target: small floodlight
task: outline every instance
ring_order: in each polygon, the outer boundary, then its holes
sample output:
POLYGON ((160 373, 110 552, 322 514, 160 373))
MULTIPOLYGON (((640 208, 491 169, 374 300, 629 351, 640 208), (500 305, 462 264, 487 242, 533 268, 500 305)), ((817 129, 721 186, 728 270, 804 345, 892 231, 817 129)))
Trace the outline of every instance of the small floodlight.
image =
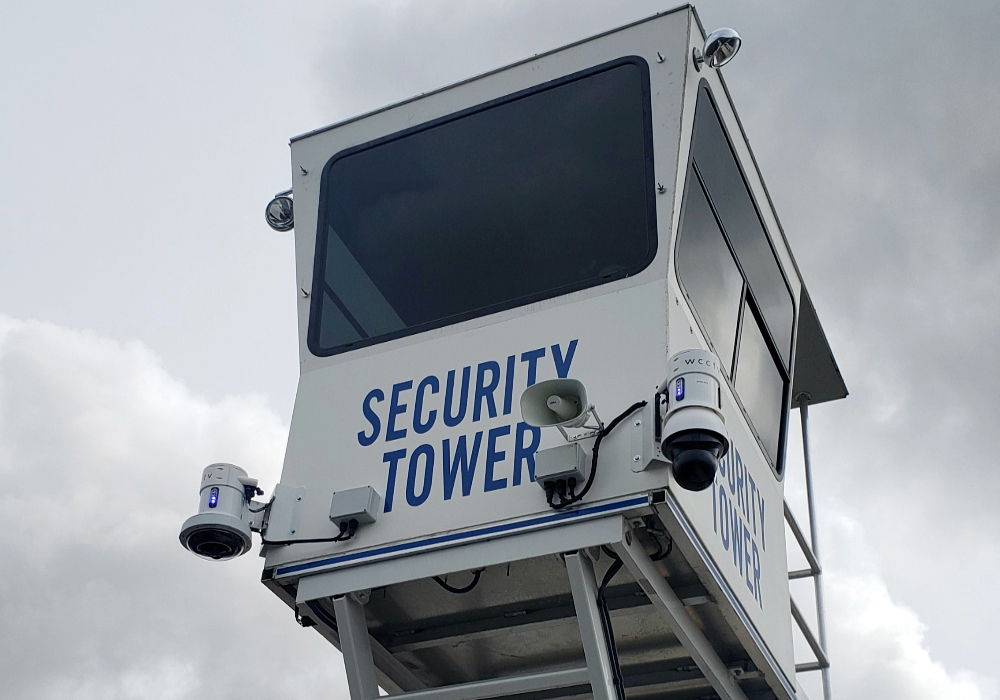
POLYGON ((555 379, 536 383, 524 391, 520 398, 521 415, 524 422, 533 427, 557 427, 567 440, 566 428, 583 428, 592 414, 600 426, 600 420, 596 413, 594 406, 589 403, 585 387, 581 381, 570 379, 555 379))
POLYGON ((294 226, 293 201, 286 193, 281 193, 273 198, 268 204, 265 211, 265 218, 269 226, 276 231, 283 232, 291 230, 294 226))
POLYGON ((702 51, 696 48, 692 51, 695 68, 700 71, 703 63, 714 69, 718 69, 730 61, 738 51, 741 45, 741 38, 737 32, 730 28, 721 28, 712 32, 707 38, 702 51))

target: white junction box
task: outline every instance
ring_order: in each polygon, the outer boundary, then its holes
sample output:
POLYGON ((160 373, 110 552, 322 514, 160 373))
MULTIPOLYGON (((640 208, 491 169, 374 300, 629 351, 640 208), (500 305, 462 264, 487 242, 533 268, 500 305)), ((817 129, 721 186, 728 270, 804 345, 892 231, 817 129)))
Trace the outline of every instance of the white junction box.
POLYGON ((577 441, 567 444, 550 448, 536 453, 535 462, 535 483, 543 484, 549 482, 574 480, 574 485, 584 485, 590 472, 589 464, 590 456, 577 441))
POLYGON ((363 487, 334 492, 332 498, 329 516, 330 521, 338 524, 355 520, 360 524, 370 524, 376 522, 382 499, 373 487, 363 487))

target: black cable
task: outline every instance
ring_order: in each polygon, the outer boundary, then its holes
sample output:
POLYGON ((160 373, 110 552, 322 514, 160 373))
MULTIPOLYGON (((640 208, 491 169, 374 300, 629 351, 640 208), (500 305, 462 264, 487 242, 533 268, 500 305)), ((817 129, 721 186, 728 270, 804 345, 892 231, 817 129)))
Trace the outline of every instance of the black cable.
POLYGON ((606 572, 598 591, 597 601, 612 673, 612 678, 618 700, 626 700, 624 680, 622 673, 609 610, 606 598, 606 587, 623 566, 622 560, 608 547, 602 545, 602 551, 612 558, 613 562, 606 572))
POLYGON ((316 615, 320 622, 321 622, 336 632, 339 630, 335 619, 331 618, 320 606, 312 601, 305 603, 309 609, 316 615))
POLYGON ((556 481, 556 494, 559 499, 559 504, 565 503, 569 500, 567 497, 567 491, 566 489, 567 485, 565 480, 561 479, 556 481))
POLYGON ((339 542, 348 540, 352 538, 356 532, 359 524, 357 520, 353 519, 340 523, 340 535, 330 538, 317 538, 286 540, 280 541, 262 540, 262 545, 275 546, 283 546, 295 544, 310 543, 320 543, 339 542))
POLYGON ((654 439, 658 445, 660 442, 662 425, 661 408, 661 397, 667 397, 670 395, 657 392, 654 397, 655 416, 654 417, 654 439))
POLYGON ((673 544, 673 540, 670 534, 659 528, 655 516, 650 515, 643 518, 646 533, 649 538, 656 546, 656 550, 653 554, 649 555, 652 561, 659 561, 666 558, 672 552, 673 544), (661 536, 666 539, 667 545, 666 550, 664 550, 661 536))
POLYGON ((669 534, 665 534, 668 542, 666 550, 664 551, 660 542, 659 538, 654 535, 652 536, 657 545, 657 552, 650 556, 651 561, 658 561, 666 558, 672 552, 673 544, 673 539, 669 534))
POLYGON ((460 588, 451 586, 444 580, 438 576, 433 576, 432 579, 439 585, 447 591, 454 594, 462 594, 470 592, 477 586, 480 580, 483 569, 472 571, 473 575, 473 579, 467 586, 460 588))
POLYGON ((554 507, 555 485, 554 481, 548 481, 543 484, 545 492, 548 505, 554 507))
POLYGON ((599 431, 592 449, 592 463, 589 476, 583 488, 576 495, 558 503, 549 503, 553 509, 562 509, 580 501, 589 491, 594 481, 597 470, 599 447, 604 437, 635 411, 644 406, 648 403, 644 400, 634 404, 613 420, 604 428, 599 431))
POLYGON ((657 561, 663 558, 664 555, 662 546, 658 538, 657 538, 650 533, 650 537, 657 547, 656 552, 649 556, 652 561, 657 561))
POLYGON ((256 509, 247 507, 250 513, 258 513, 267 510, 270 506, 274 499, 264 504, 259 508, 256 509))

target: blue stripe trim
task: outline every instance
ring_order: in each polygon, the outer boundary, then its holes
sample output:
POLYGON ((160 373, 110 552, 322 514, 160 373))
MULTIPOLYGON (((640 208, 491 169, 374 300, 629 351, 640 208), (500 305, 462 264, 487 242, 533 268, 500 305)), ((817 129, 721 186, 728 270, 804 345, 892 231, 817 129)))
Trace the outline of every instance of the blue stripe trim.
POLYGON ((352 552, 316 561, 279 568, 275 571, 275 577, 280 577, 324 567, 394 554, 431 546, 459 542, 466 540, 493 535, 511 534, 517 531, 573 519, 589 515, 595 515, 649 504, 648 497, 644 496, 566 511, 561 511, 551 514, 520 521, 484 527, 452 534, 436 536, 419 540, 372 549, 352 552))
POLYGON ((703 547, 698 537, 674 500, 668 493, 666 501, 671 510, 694 545, 727 598, 775 672, 785 689, 793 699, 798 697, 793 687, 790 683, 783 669, 778 663, 758 633, 755 626, 746 614, 741 604, 736 598, 728 584, 722 577, 708 553, 703 547))

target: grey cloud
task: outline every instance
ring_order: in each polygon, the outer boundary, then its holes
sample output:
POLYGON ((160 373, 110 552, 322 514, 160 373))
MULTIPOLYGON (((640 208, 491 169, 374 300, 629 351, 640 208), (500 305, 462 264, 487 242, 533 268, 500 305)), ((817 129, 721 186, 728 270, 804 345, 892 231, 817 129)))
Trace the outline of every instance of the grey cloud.
MULTIPOLYGON (((1000 380, 994 371, 1000 342, 1000 254, 996 234, 1000 164, 997 10, 992 2, 862 3, 704 2, 698 8, 706 27, 734 25, 747 42, 725 75, 852 394, 846 402, 814 408, 812 430, 834 624, 853 625, 851 585, 881 584, 850 569, 860 547, 837 524, 846 511, 856 520, 892 600, 915 609, 926 631, 904 615, 888 614, 910 650, 924 648, 955 678, 962 667, 995 676, 995 655, 981 632, 1000 623, 973 583, 996 580, 998 571, 995 445, 1000 380)), ((147 15, 99 5, 54 11, 21 4, 3 30, 1 79, 12 106, 1 115, 0 158, 14 166, 1 175, 0 212, 5 223, 0 288, 6 310, 123 338, 141 337, 164 355, 167 368, 213 396, 254 387, 287 413, 294 387, 294 316, 290 238, 275 238, 259 220, 264 200, 288 182, 287 136, 443 85, 664 9, 651 2, 448 2, 436 1, 269 7, 247 2, 238 13, 183 4, 147 15)), ((183 566, 202 590, 243 585, 257 577, 249 557, 228 567, 190 568, 165 522, 183 513, 152 510, 134 526, 170 539, 161 559, 134 543, 138 566, 122 566, 123 591, 106 592, 94 560, 112 568, 118 561, 75 554, 103 540, 76 533, 84 522, 97 532, 123 530, 115 498, 134 497, 114 477, 138 462, 163 470, 215 459, 254 458, 235 447, 253 436, 247 422, 275 423, 264 408, 186 396, 155 362, 124 361, 141 350, 54 329, 28 331, 37 344, 7 358, 0 471, 28 499, 29 471, 56 465, 67 480, 55 494, 75 506, 70 518, 38 500, 39 513, 52 512, 55 540, 4 540, 37 580, 53 582, 25 604, 23 586, 1 589, 3 629, 27 630, 50 609, 65 621, 63 635, 52 631, 54 672, 42 674, 45 645, 35 640, 6 657, 26 685, 27 669, 48 679, 45 692, 114 697, 151 687, 203 692, 203 662, 172 651, 199 621, 177 612, 179 590, 161 593, 172 605, 156 613, 173 641, 139 656, 149 638, 117 642, 112 624, 85 612, 107 604, 123 630, 150 614, 141 586, 160 592, 166 566, 183 566), (64 342, 91 359, 67 374, 55 364, 31 371, 25 359, 64 342), (95 628, 101 632, 89 658, 80 650, 95 628), (159 386, 153 399, 133 386, 159 386), (103 505, 89 510, 84 493, 103 505)), ((865 673, 887 673, 878 683, 902 682, 906 663, 889 671, 859 664, 848 627, 833 643, 835 688, 870 697, 865 673)), ((287 629, 287 611, 256 584, 252 606, 275 616, 268 629, 287 629)), ((331 658, 322 672, 300 666, 303 689, 340 665, 331 658)), ((141 480, 146 505, 167 485, 141 480)), ((177 486, 176 503, 188 503, 188 487, 177 486)), ((329 659, 319 641, 308 659, 329 659)), ((793 465, 789 491, 798 495, 793 465)), ((279 439, 267 449, 281 457, 279 439)))
POLYGON ((950 668, 972 668, 989 675, 996 666, 993 651, 970 642, 981 628, 998 623, 994 612, 974 594, 943 601, 948 591, 966 590, 971 581, 991 581, 999 574, 1000 549, 989 535, 1000 523, 996 503, 1000 477, 994 468, 1000 379, 992 369, 1000 359, 1000 248, 994 230, 1000 207, 995 185, 1000 166, 1000 139, 995 118, 1000 48, 989 39, 1000 24, 1000 15, 991 3, 946 4, 846 3, 820 5, 778 4, 763 12, 732 6, 721 16, 744 31, 745 51, 725 71, 789 237, 852 392, 849 400, 812 411, 819 492, 850 505, 865 525, 894 597, 921 612, 930 651, 950 668))
MULTIPOLYGON (((853 395, 840 405, 815 408, 813 428, 820 489, 855 506, 875 539, 891 588, 933 620, 926 639, 955 668, 968 663, 986 673, 993 667, 989 652, 968 645, 980 606, 973 595, 946 608, 939 603, 940 590, 994 575, 997 550, 984 535, 1000 525, 995 504, 1000 472, 992 468, 1000 379, 990 368, 1000 360, 1000 248, 992 229, 1000 214, 1000 199, 995 196, 1000 153, 996 114, 1000 48, 993 39, 1000 17, 992 3, 703 3, 698 7, 705 26, 735 25, 746 40, 740 56, 724 71, 771 192, 853 395), (976 542, 988 556, 968 559, 947 541, 976 542)), ((623 9, 603 3, 509 3, 461 10, 455 3, 403 3, 378 12, 369 4, 345 15, 320 71, 344 113, 377 107, 656 11, 652 4, 632 3, 623 9)))
POLYGON ((252 555, 223 565, 198 560, 182 550, 176 538, 182 520, 196 509, 199 466, 223 459, 240 463, 270 486, 277 478, 287 430, 258 396, 240 396, 212 404, 196 396, 164 372, 157 357, 140 343, 120 343, 39 323, 20 323, 0 316, 0 472, 4 485, 0 500, 0 554, 6 574, 0 579, 0 668, 6 698, 219 698, 329 696, 329 688, 344 686, 340 656, 313 631, 298 628, 289 609, 259 584, 260 561, 252 555))

